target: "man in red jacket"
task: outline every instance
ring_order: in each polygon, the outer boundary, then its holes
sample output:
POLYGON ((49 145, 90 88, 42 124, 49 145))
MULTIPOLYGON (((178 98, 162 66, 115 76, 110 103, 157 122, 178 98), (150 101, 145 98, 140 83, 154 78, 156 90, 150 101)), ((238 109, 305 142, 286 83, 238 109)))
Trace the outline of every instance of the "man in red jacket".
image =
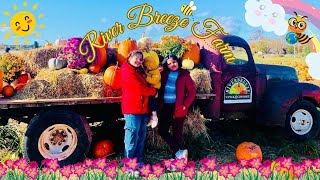
POLYGON ((170 147, 172 151, 175 158, 184 158, 187 162, 188 154, 187 149, 182 149, 182 133, 184 121, 187 114, 189 108, 192 104, 195 98, 196 94, 196 90, 195 85, 188 71, 181 68, 182 64, 180 60, 176 56, 172 55, 165 58, 164 69, 161 75, 161 87, 159 93, 159 98, 162 106, 161 111, 158 131, 160 135, 166 142, 170 147), (172 126, 173 136, 169 132, 169 127, 172 126))
POLYGON ((121 75, 122 97, 122 112, 125 118, 125 139, 124 137, 125 149, 124 156, 128 158, 137 158, 139 166, 143 165, 143 153, 144 147, 147 131, 147 124, 149 120, 148 114, 150 110, 148 104, 149 96, 156 96, 156 89, 152 87, 149 87, 143 75, 143 70, 141 67, 143 60, 143 55, 141 51, 134 51, 129 54, 128 60, 121 66, 121 75))

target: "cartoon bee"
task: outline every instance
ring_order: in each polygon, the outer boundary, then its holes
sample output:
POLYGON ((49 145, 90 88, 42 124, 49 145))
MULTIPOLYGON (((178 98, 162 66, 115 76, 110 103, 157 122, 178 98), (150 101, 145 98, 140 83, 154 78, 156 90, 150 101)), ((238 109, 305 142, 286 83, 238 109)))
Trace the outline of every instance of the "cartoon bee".
POLYGON ((181 11, 184 15, 191 16, 193 12, 194 11, 198 8, 194 5, 194 1, 191 0, 189 4, 190 5, 182 5, 181 7, 181 11))
POLYGON ((299 16, 295 11, 296 17, 291 17, 288 22, 289 26, 288 29, 293 32, 296 33, 298 40, 299 43, 304 44, 308 43, 313 37, 310 38, 308 35, 302 33, 306 30, 307 27, 306 18, 309 18, 306 16, 299 16))

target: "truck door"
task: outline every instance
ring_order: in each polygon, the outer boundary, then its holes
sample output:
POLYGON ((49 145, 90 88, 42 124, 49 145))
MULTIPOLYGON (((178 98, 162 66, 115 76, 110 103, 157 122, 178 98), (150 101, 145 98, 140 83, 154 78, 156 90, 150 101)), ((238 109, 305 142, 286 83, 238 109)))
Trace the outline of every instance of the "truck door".
POLYGON ((234 45, 229 45, 229 49, 233 54, 234 58, 235 59, 231 60, 227 58, 229 57, 222 54, 222 65, 221 86, 221 112, 236 112, 234 113, 241 112, 246 114, 249 111, 254 111, 255 104, 256 86, 256 70, 254 62, 252 56, 251 52, 248 46, 234 45))

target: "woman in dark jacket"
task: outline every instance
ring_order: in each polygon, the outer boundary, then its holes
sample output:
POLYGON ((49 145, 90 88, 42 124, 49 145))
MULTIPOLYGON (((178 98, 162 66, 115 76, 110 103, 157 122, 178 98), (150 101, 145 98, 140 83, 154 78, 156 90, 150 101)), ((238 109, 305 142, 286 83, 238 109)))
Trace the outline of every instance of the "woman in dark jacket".
POLYGON ((182 133, 184 121, 189 109, 193 102, 195 98, 196 94, 196 89, 193 81, 190 75, 188 70, 181 69, 182 65, 181 61, 179 61, 177 57, 173 55, 165 57, 164 64, 164 69, 161 75, 161 88, 159 92, 160 106, 161 110, 159 126, 158 130, 160 135, 170 147, 173 153, 175 158, 184 158, 187 162, 188 153, 188 149, 182 149, 182 133), (172 126, 173 136, 169 132, 169 127, 172 126))

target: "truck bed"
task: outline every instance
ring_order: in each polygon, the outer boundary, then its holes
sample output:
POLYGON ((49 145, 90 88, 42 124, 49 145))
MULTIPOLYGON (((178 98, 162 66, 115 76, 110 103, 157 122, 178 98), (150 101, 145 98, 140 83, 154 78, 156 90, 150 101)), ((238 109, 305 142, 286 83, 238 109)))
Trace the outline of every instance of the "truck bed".
MULTIPOLYGON (((116 103, 120 103, 121 101, 121 96, 117 97, 113 97, 93 98, 86 97, 84 98, 73 98, 53 99, 46 99, 26 100, 13 100, 5 98, 4 99, 1 95, 0 98, 0 109, 18 108, 31 107, 46 107, 51 106, 68 105, 89 104, 95 104, 116 103)), ((197 94, 195 99, 212 99, 215 95, 216 94, 197 94)))

